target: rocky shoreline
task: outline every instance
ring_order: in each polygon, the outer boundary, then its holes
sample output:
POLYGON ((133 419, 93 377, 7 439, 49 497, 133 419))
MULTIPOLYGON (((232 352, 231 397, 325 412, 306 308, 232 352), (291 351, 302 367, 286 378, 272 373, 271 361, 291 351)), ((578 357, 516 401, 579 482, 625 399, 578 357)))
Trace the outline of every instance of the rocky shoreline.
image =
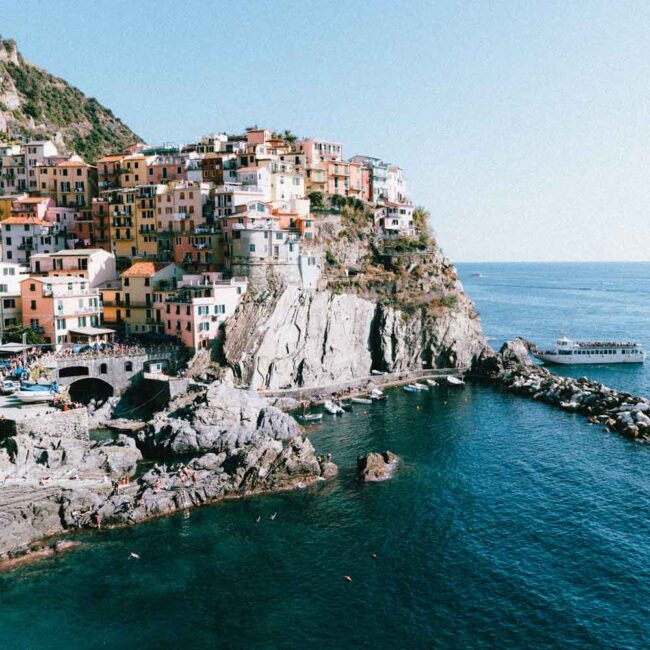
POLYGON ((610 431, 615 431, 626 437, 642 442, 650 442, 650 400, 610 388, 601 383, 586 377, 574 378, 555 375, 546 368, 535 364, 529 353, 530 344, 522 339, 515 339, 504 344, 497 355, 487 355, 478 363, 478 374, 498 381, 507 391, 545 403, 569 412, 586 415, 589 421, 594 424, 603 424, 610 431))
POLYGON ((326 456, 318 456, 295 420, 252 391, 240 390, 230 384, 216 382, 208 386, 197 387, 175 399, 133 438, 122 434, 104 442, 90 441, 88 434, 88 416, 85 409, 54 414, 50 417, 19 423, 5 421, 0 429, 0 527, 0 568, 16 566, 11 560, 24 556, 41 557, 50 554, 40 540, 77 530, 129 525, 225 499, 295 489, 335 477, 338 467, 326 456), (145 471, 140 470, 143 460, 151 466, 145 471))

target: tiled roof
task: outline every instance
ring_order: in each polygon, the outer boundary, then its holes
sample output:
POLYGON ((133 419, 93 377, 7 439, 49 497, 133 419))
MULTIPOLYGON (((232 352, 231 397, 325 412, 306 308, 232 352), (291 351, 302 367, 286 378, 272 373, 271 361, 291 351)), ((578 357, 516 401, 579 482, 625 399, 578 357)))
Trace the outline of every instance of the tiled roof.
POLYGON ((0 224, 15 225, 13 224, 22 225, 38 225, 50 227, 53 225, 46 221, 41 219, 34 215, 26 215, 24 216, 12 216, 0 222, 0 224))
POLYGON ((144 261, 134 263, 131 267, 122 273, 120 277, 150 277, 160 270, 168 266, 169 263, 144 261))

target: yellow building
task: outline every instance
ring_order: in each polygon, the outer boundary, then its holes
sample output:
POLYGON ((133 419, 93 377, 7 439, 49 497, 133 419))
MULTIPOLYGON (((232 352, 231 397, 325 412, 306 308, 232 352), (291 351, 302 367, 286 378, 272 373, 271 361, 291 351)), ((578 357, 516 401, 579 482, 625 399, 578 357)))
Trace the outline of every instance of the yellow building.
POLYGON ((12 204, 16 201, 18 201, 27 197, 27 194, 23 193, 18 195, 0 195, 0 221, 1 221, 11 216, 12 204))
POLYGON ((150 182, 149 173, 150 163, 155 158, 151 156, 147 157, 142 154, 125 155, 120 164, 119 185, 123 188, 132 188, 140 185, 144 185, 150 182))
POLYGON ((157 185, 147 185, 136 188, 136 193, 134 218, 136 241, 136 252, 138 257, 153 258, 158 254, 158 238, 155 214, 157 185))
POLYGON ((119 279, 106 282, 98 287, 100 292, 103 306, 103 322, 107 324, 116 325, 124 322, 125 310, 122 294, 122 281, 119 279))
POLYGON ((119 298, 123 305, 119 308, 124 310, 125 335, 140 334, 162 330, 162 325, 156 321, 154 311, 154 291, 165 291, 177 288, 177 282, 185 273, 181 268, 172 263, 168 263, 148 261, 138 261, 121 274, 122 294, 119 298))
POLYGON ((40 195, 52 197, 58 207, 73 207, 80 211, 91 211, 92 198, 97 195, 97 171, 96 167, 88 165, 78 156, 73 156, 68 159, 57 163, 37 165, 36 169, 37 187, 40 195))
POLYGON ((101 198, 107 200, 108 206, 108 219, 110 231, 110 244, 111 252, 118 258, 131 258, 136 256, 137 250, 134 210, 136 195, 136 189, 125 189, 121 188, 102 192, 101 198))

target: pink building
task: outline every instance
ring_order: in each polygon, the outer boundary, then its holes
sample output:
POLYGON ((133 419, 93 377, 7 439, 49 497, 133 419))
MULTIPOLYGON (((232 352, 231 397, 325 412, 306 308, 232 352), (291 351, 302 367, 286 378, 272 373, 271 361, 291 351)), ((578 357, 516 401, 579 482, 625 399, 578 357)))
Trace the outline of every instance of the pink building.
POLYGON ((218 247, 221 240, 220 234, 213 228, 198 228, 192 232, 173 235, 173 259, 176 264, 188 270, 195 272, 201 271, 205 272, 214 271, 218 261, 217 257, 218 247))
POLYGON ((205 225, 204 208, 209 196, 209 185, 190 183, 186 182, 173 182, 158 188, 155 199, 157 228, 159 233, 166 232, 186 232, 205 225))
POLYGON ((186 275, 179 281, 178 288, 172 291, 157 291, 154 296, 156 320, 161 326, 164 333, 175 337, 184 345, 195 350, 208 348, 211 342, 218 337, 221 324, 227 317, 233 314, 247 288, 247 281, 243 278, 233 278, 225 281, 220 273, 204 273, 199 275, 186 275))
POLYGON ((247 145, 263 145, 272 138, 272 132, 268 129, 250 128, 252 129, 247 129, 247 145))
POLYGON ((322 162, 331 161, 340 161, 343 157, 343 148, 341 143, 331 141, 307 139, 296 142, 296 147, 297 151, 305 155, 305 163, 307 167, 313 167, 322 162))
POLYGON ((107 340, 114 331, 99 327, 101 320, 101 303, 99 291, 91 287, 87 279, 76 277, 31 277, 21 282, 22 319, 23 325, 42 335, 46 343, 51 343, 58 348, 67 343, 79 342, 90 343, 107 340))

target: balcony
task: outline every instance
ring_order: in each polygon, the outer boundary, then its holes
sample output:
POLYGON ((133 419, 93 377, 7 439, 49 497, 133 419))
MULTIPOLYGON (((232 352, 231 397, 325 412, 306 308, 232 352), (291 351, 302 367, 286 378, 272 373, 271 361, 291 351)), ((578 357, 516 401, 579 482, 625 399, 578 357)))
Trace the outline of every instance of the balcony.
POLYGON ((24 242, 18 245, 18 250, 24 251, 33 250, 34 250, 34 246, 35 246, 33 242, 24 242))

